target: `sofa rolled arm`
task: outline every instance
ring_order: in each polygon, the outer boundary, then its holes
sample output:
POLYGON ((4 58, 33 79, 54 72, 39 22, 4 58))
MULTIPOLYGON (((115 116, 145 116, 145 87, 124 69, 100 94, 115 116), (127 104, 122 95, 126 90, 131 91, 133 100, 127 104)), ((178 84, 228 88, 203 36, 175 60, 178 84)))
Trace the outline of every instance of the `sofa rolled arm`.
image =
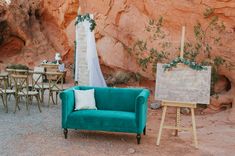
POLYGON ((72 90, 76 89, 74 88, 79 89, 78 87, 73 87, 68 89, 67 89, 60 93, 60 98, 62 101, 62 128, 68 128, 66 127, 67 119, 68 115, 73 111, 75 102, 74 99, 74 91, 72 90))
POLYGON ((147 106, 148 100, 148 98, 150 93, 148 89, 145 89, 137 96, 136 101, 136 121, 137 129, 137 133, 141 134, 142 133, 144 128, 145 128, 147 119, 147 110, 148 104, 147 106))

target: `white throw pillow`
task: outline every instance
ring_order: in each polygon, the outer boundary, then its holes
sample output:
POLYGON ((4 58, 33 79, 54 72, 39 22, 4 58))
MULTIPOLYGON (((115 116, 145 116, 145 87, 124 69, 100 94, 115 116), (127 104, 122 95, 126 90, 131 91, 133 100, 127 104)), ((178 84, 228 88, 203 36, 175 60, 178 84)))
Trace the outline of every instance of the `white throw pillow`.
POLYGON ((96 106, 94 94, 94 91, 96 90, 92 89, 90 90, 74 90, 75 98, 75 110, 88 109, 97 109, 96 106))

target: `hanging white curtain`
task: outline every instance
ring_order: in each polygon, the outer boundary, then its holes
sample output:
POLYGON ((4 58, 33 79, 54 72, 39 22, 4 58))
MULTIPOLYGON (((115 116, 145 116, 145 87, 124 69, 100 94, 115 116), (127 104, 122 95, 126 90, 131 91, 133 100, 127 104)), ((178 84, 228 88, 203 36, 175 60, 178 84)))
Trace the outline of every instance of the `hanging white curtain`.
MULTIPOLYGON (((87 41, 86 44, 86 60, 88 65, 89 75, 89 85, 92 86, 101 87, 105 87, 107 86, 102 73, 99 62, 97 52, 95 38, 93 30, 91 33, 90 28, 90 23, 87 21, 83 21, 85 22, 80 23, 81 25, 82 23, 85 28, 86 40, 87 41)), ((76 59, 75 66, 76 64, 75 73, 75 81, 78 81, 79 77, 80 77, 77 71, 78 69, 78 65, 77 61, 79 61, 78 52, 79 54, 79 48, 76 48, 76 59)), ((76 25, 76 41, 77 41, 79 33, 77 30, 78 27, 76 25)), ((91 16, 90 14, 91 18, 93 18, 92 14, 91 16)), ((79 44, 78 42, 77 45, 79 44)))
POLYGON ((79 37, 78 24, 76 26, 76 32, 75 30, 76 36, 75 41, 76 39, 75 44, 75 55, 74 64, 75 68, 74 75, 74 81, 77 82, 78 82, 79 77, 78 72, 79 74, 79 66, 78 61, 79 57, 78 52, 79 54, 78 41, 79 40, 78 37, 79 37))

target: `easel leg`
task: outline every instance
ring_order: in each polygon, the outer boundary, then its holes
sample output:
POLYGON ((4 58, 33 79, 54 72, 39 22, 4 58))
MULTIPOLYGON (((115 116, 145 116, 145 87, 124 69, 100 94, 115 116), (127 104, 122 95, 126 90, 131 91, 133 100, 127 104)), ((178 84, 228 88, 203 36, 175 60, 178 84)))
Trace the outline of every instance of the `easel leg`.
POLYGON ((196 131, 196 126, 195 119, 194 108, 191 108, 192 121, 193 133, 194 139, 195 147, 198 148, 197 136, 196 131))
POLYGON ((159 145, 160 144, 161 134, 162 136, 162 131, 164 123, 166 113, 167 107, 168 106, 164 106, 163 111, 161 122, 158 136, 156 145, 159 145))
POLYGON ((179 136, 178 135, 180 124, 180 107, 175 108, 177 109, 176 116, 176 127, 179 128, 175 130, 175 136, 179 136))

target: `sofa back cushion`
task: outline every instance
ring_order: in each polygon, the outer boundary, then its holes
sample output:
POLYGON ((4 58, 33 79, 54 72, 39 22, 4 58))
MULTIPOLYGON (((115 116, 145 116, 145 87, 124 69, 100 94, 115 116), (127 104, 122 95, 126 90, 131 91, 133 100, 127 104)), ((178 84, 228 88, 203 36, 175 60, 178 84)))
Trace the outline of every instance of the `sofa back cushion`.
POLYGON ((96 106, 98 110, 115 110, 120 111, 135 112, 135 107, 136 97, 141 93, 142 89, 136 88, 110 88, 108 87, 104 88, 94 87, 90 87, 80 86, 79 89, 82 90, 95 89, 95 96, 96 106))

